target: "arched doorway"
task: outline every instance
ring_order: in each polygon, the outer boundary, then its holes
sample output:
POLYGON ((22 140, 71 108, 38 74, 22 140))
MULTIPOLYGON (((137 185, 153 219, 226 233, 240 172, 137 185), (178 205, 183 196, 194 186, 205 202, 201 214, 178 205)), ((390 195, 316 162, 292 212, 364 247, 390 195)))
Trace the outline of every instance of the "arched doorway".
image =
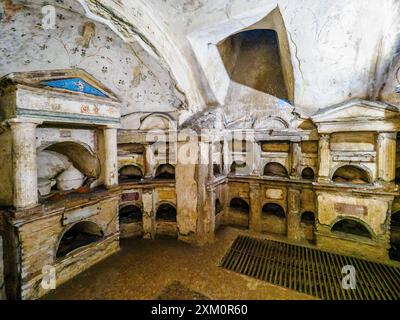
POLYGON ((143 216, 141 208, 137 205, 129 204, 130 205, 121 206, 119 210, 119 215, 120 237, 121 239, 126 238, 142 236, 143 234, 143 216))
POLYGON ((263 206, 262 211, 263 228, 266 232, 274 234, 283 235, 287 235, 287 221, 284 209, 280 205, 273 203, 268 203, 263 206))
POLYGON ((156 212, 156 231, 157 235, 168 236, 168 237, 177 238, 178 234, 177 223, 177 211, 175 206, 171 204, 167 203, 163 203, 159 205, 159 206, 156 212))
POLYGON ((166 203, 159 205, 156 215, 156 220, 159 221, 163 221, 176 222, 176 216, 177 214, 176 209, 173 205, 166 203))
POLYGON ((232 199, 231 200, 229 204, 229 221, 231 225, 235 226, 248 228, 249 224, 249 218, 250 208, 248 202, 240 198, 236 197, 232 199))
POLYGON ((104 238, 104 234, 101 228, 95 223, 87 221, 83 221, 85 222, 80 222, 74 225, 69 229, 65 232, 61 239, 57 250, 56 257, 59 258, 66 256, 69 253, 77 249, 88 245, 92 243, 100 241, 104 238))
POLYGON ((301 216, 301 226, 303 237, 311 243, 315 243, 315 214, 312 212, 304 212, 301 216))

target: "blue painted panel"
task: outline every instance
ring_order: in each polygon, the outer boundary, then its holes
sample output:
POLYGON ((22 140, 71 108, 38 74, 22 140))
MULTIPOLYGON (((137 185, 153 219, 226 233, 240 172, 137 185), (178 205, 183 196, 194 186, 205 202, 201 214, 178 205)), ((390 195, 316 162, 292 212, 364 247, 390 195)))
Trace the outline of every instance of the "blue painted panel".
POLYGON ((62 89, 77 92, 79 92, 96 96, 103 97, 107 97, 104 93, 90 85, 86 82, 79 78, 71 78, 67 79, 53 80, 47 81, 43 81, 42 84, 49 87, 62 89))

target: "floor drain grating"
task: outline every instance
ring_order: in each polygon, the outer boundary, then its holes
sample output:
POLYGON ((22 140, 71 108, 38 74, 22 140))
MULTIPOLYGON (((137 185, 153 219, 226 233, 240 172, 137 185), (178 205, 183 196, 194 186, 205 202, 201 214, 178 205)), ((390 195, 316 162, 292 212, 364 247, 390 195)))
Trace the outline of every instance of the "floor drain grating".
POLYGON ((290 289, 328 300, 400 300, 400 268, 388 265, 331 253, 311 248, 269 240, 257 239, 239 235, 223 259, 221 266, 232 271, 290 289), (345 275, 342 272, 342 268, 348 265, 354 266, 356 271, 356 290, 346 290, 342 288, 342 280, 345 275))

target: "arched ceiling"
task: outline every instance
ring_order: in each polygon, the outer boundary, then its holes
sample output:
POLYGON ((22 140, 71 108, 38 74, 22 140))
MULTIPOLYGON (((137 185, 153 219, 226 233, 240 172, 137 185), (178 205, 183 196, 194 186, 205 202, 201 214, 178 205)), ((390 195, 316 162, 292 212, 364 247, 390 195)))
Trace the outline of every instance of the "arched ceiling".
MULTIPOLYGON (((180 111, 181 122, 193 114, 209 107, 225 105, 225 108, 241 109, 234 105, 228 105, 233 99, 227 95, 233 90, 216 46, 223 39, 260 22, 274 10, 279 8, 288 41, 294 80, 294 94, 293 105, 298 113, 308 115, 322 108, 356 98, 373 99, 377 98, 386 78, 400 29, 398 20, 400 1, 394 0, 337 0, 333 1, 317 0, 120 0, 74 0, 86 14, 90 18, 107 25, 127 42, 137 42, 151 55, 170 72, 171 76, 176 82, 176 89, 185 95, 188 106, 180 111)), ((259 94, 255 89, 253 93, 255 100, 273 101, 277 100, 255 97, 259 94)), ((62 5, 66 1, 57 1, 57 5, 62 5)), ((251 101, 248 92, 245 101, 251 101)))

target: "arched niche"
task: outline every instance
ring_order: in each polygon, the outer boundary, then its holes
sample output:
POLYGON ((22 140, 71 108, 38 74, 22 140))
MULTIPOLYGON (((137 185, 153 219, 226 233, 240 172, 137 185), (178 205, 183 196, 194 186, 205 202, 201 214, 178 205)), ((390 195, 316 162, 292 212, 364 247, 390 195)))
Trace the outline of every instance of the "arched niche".
POLYGON ((162 203, 158 208, 156 214, 156 220, 159 221, 163 221, 176 222, 177 217, 177 213, 176 208, 174 205, 167 203, 162 203))
POLYGON ((158 166, 155 173, 155 177, 156 179, 169 180, 175 179, 175 168, 173 165, 169 164, 162 164, 158 166))
POLYGON ((230 202, 230 208, 234 210, 233 211, 244 214, 249 214, 250 210, 249 204, 244 200, 240 198, 233 198, 230 202))
POLYGON ((133 165, 127 165, 120 168, 119 173, 119 181, 120 183, 134 181, 139 181, 143 178, 143 174, 142 170, 139 166, 133 165))
POLYGON ((97 179, 100 175, 100 162, 96 155, 92 151, 89 147, 84 145, 77 142, 60 142, 49 145, 39 151, 52 151, 63 155, 67 157, 72 163, 75 168, 76 168, 88 177, 97 179))
POLYGON ((264 168, 264 176, 286 177, 288 177, 289 176, 287 171, 285 167, 281 164, 276 162, 271 162, 267 164, 266 164, 264 168))
POLYGON ((142 211, 140 207, 135 205, 128 205, 120 207, 119 212, 119 220, 120 224, 126 224, 138 222, 142 222, 142 215, 143 217, 142 211))
POLYGON ((302 179, 311 181, 315 181, 315 174, 313 169, 309 167, 307 167, 303 169, 302 174, 302 179))
POLYGON ((314 226, 315 224, 315 214, 312 212, 306 211, 308 212, 304 212, 301 216, 301 223, 306 225, 310 225, 314 226))
POLYGON ((67 230, 62 236, 57 249, 56 256, 57 258, 61 258, 65 256, 69 253, 77 249, 102 240, 104 238, 104 234, 102 230, 96 223, 87 221, 77 223, 67 230))
POLYGON ((174 121, 168 116, 164 114, 152 114, 147 116, 141 120, 140 129, 141 130, 145 131, 158 130, 166 131, 176 129, 176 127, 174 121))
POLYGON ((280 205, 273 203, 268 203, 263 206, 262 211, 262 216, 263 220, 264 230, 269 233, 281 235, 287 235, 287 222, 286 215, 284 209, 280 205))
POLYGON ((340 234, 345 235, 355 236, 370 239, 372 239, 372 235, 368 228, 360 222, 352 219, 342 219, 335 223, 331 229, 332 232, 340 234))
POLYGON ((364 169, 357 166, 351 165, 345 165, 340 167, 339 167, 334 173, 332 177, 332 181, 339 183, 362 184, 370 184, 372 181, 370 174, 364 169))

